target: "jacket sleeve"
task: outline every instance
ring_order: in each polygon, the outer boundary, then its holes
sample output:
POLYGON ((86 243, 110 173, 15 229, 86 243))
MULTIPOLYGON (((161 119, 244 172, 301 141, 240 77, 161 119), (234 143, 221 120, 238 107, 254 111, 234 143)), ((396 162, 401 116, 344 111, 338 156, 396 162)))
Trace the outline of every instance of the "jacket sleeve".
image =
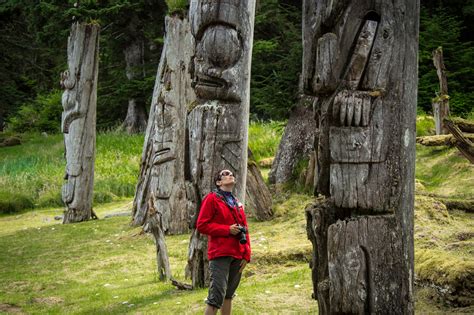
POLYGON ((250 262, 251 258, 251 249, 249 231, 246 216, 244 212, 243 213, 243 217, 245 226, 247 231, 246 236, 247 240, 247 244, 245 244, 245 246, 244 259, 248 261, 246 262, 250 262))
POLYGON ((220 224, 213 222, 213 218, 216 210, 215 201, 212 195, 208 194, 203 201, 198 218, 196 226, 198 230, 201 234, 204 234, 212 236, 230 236, 230 225, 220 224))

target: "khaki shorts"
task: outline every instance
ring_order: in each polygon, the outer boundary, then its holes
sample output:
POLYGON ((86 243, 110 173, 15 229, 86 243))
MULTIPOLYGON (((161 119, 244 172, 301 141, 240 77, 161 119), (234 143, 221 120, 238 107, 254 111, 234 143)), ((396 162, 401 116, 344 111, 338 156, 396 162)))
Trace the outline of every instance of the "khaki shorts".
POLYGON ((210 285, 207 298, 205 303, 220 309, 225 299, 231 299, 235 296, 235 292, 240 282, 241 277, 241 273, 239 272, 241 260, 228 256, 222 256, 209 261, 210 279, 210 285))

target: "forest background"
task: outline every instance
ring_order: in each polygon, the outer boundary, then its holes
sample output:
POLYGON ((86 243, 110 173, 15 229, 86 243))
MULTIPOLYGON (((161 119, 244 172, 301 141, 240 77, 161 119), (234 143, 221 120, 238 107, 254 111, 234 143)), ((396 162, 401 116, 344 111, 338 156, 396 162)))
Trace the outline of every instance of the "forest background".
MULTIPOLYGON (((75 1, 46 0, 42 1, 6 0, 0 2, 0 83, 0 131, 59 133, 62 109, 60 100, 62 92, 59 86, 59 74, 66 69, 67 40, 73 18, 101 24, 100 53, 97 111, 97 126, 100 131, 115 129, 122 125, 127 113, 128 99, 134 97, 145 112, 149 110, 155 77, 164 37, 164 18, 167 13, 180 14, 179 9, 187 2, 180 0, 159 1, 155 0, 128 1, 124 0, 96 0, 80 1, 79 7, 74 7, 75 1), (138 38, 144 42, 143 62, 139 70, 144 74, 128 81, 126 75, 125 47, 138 38)), ((252 66, 251 91, 251 121, 285 120, 297 102, 299 74, 301 70, 302 53, 301 32, 302 8, 301 1, 277 0, 259 0, 257 4, 252 66)), ((439 88, 438 79, 432 61, 432 51, 439 46, 443 47, 448 79, 451 115, 473 119, 474 85, 474 48, 473 44, 474 0, 421 0, 419 51, 419 74, 418 113, 427 113, 431 112, 431 102, 439 88)))

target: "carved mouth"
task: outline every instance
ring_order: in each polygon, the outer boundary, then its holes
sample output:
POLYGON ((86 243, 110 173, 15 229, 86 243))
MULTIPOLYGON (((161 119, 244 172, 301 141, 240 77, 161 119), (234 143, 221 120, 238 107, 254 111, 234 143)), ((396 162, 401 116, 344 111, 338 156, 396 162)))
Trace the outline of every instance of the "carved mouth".
POLYGON ((227 82, 221 78, 213 77, 205 75, 198 75, 196 80, 195 83, 195 87, 198 88, 207 88, 205 87, 212 88, 218 88, 223 89, 227 87, 227 82))
POLYGON ((205 75, 200 74, 196 76, 198 78, 192 83, 198 97, 209 100, 216 99, 229 101, 236 102, 240 102, 240 96, 238 95, 230 89, 230 84, 226 80, 216 77, 205 75))
POLYGON ((174 156, 168 154, 172 151, 171 150, 170 148, 164 148, 156 152, 153 158, 153 165, 156 165, 161 164, 165 162, 170 161, 174 159, 174 156))

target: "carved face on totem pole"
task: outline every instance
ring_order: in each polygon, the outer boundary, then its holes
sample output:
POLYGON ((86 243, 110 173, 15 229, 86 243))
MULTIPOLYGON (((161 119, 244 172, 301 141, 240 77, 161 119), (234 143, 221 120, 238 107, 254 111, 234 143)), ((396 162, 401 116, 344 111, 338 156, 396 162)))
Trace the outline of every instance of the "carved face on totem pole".
MULTIPOLYGON (((203 121, 202 126, 198 127, 205 129, 205 135, 196 135, 201 147, 199 160, 196 169, 202 169, 202 191, 206 192, 214 187, 213 176, 216 170, 227 168, 238 174, 242 173, 246 166, 246 145, 248 113, 250 45, 252 36, 251 31, 250 15, 253 10, 253 4, 247 0, 199 0, 190 2, 190 12, 191 30, 195 40, 195 55, 193 59, 193 87, 198 98, 200 105, 191 116, 200 116, 196 121, 203 121), (209 149, 212 155, 205 153, 209 149)), ((243 197, 244 178, 240 178, 236 184, 235 190, 239 198, 243 197)))
POLYGON ((192 32, 196 40, 196 50, 194 60, 194 78, 193 83, 197 96, 203 99, 214 100, 223 100, 233 102, 239 102, 241 99, 242 80, 236 78, 242 74, 238 72, 240 68, 238 62, 242 60, 243 46, 240 30, 240 26, 244 21, 241 19, 246 16, 241 13, 241 9, 246 7, 245 1, 237 0, 202 0, 190 5, 198 5, 201 14, 197 14, 191 17, 192 32))
POLYGON ((154 122, 153 127, 155 129, 153 133, 153 154, 152 163, 154 167, 152 167, 152 176, 157 182, 157 190, 155 196, 159 199, 170 198, 172 191, 173 183, 172 179, 174 174, 174 165, 170 162, 176 159, 176 148, 179 144, 178 127, 179 114, 177 108, 178 105, 176 101, 176 96, 171 85, 171 72, 170 68, 166 67, 163 77, 163 87, 157 103, 155 106, 154 122), (164 178, 168 180, 158 180, 158 177, 164 178))
POLYGON ((388 201, 390 194, 390 180, 387 169, 387 152, 389 148, 390 122, 393 117, 393 104, 385 98, 389 64, 391 35, 388 31, 380 26, 380 18, 378 14, 360 7, 360 18, 349 21, 342 18, 334 22, 335 15, 343 16, 343 10, 333 10, 331 16, 318 15, 320 25, 313 42, 314 56, 313 75, 305 80, 306 89, 317 95, 323 121, 321 128, 327 128, 327 141, 323 150, 330 150, 326 157, 329 163, 329 191, 334 205, 339 208, 356 209, 366 213, 385 212, 389 209, 388 201), (324 32, 324 28, 332 24, 332 32, 324 32), (382 54, 382 47, 387 50, 382 54))

